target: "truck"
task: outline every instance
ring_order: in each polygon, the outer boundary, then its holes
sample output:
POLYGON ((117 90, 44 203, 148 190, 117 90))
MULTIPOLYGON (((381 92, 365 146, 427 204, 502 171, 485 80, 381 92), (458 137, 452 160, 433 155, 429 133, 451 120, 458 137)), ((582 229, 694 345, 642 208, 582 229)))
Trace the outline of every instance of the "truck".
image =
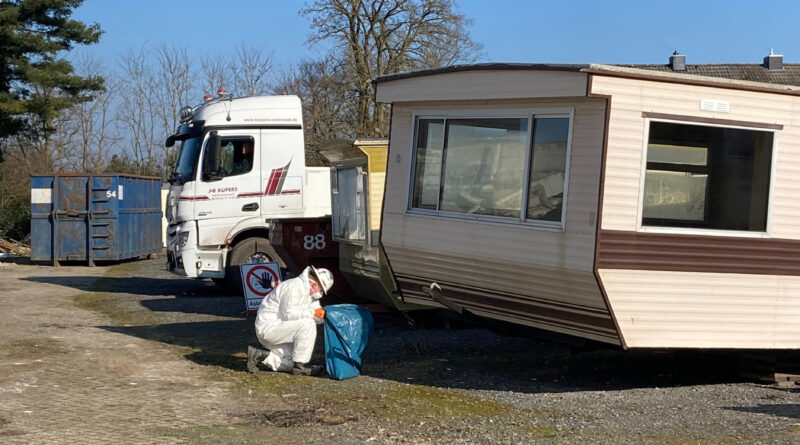
POLYGON ((330 238, 330 175, 328 167, 306 167, 301 102, 297 96, 271 96, 234 98, 221 89, 216 97, 206 96, 200 105, 180 109, 180 123, 175 132, 166 139, 166 146, 178 146, 178 156, 171 176, 165 211, 167 222, 167 268, 174 273, 191 278, 208 278, 237 290, 242 287, 238 266, 249 262, 277 261, 283 269, 295 273, 313 257, 336 263, 324 254, 331 251, 335 257, 338 247, 330 238))

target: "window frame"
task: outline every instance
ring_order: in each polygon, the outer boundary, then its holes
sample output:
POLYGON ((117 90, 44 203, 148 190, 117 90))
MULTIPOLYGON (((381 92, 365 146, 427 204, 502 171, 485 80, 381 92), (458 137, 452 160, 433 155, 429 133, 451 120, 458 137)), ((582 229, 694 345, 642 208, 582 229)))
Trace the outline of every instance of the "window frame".
POLYGON ((566 225, 568 187, 569 183, 574 122, 574 107, 544 107, 542 108, 511 108, 490 110, 484 109, 447 109, 415 110, 411 115, 410 155, 407 175, 408 181, 407 200, 405 208, 405 215, 420 216, 529 227, 543 230, 564 232, 566 225), (441 198, 445 168, 447 136, 446 132, 448 120, 459 119, 505 119, 503 118, 527 119, 525 154, 525 166, 523 172, 523 186, 519 218, 476 214, 440 210, 441 198), (558 222, 527 218, 529 194, 534 123, 536 118, 568 118, 568 128, 561 216, 558 222), (444 128, 439 185, 439 197, 436 210, 412 207, 414 197, 417 151, 417 138, 420 119, 442 119, 444 128))
POLYGON ((253 152, 252 154, 253 158, 249 170, 234 174, 226 175, 214 180, 208 180, 204 178, 203 169, 203 164, 205 160, 205 154, 208 149, 209 139, 208 134, 209 136, 213 132, 209 132, 204 139, 202 148, 197 165, 197 180, 203 183, 211 183, 230 178, 251 174, 255 169, 257 147, 256 146, 256 137, 253 135, 233 134, 235 133, 219 135, 220 141, 220 151, 217 156, 221 156, 223 146, 222 142, 226 140, 230 142, 243 141, 248 141, 251 143, 253 152))
POLYGON ((716 236, 754 238, 771 238, 772 212, 774 201, 775 178, 777 165, 778 152, 779 130, 765 126, 760 126, 756 123, 751 126, 741 126, 710 122, 703 122, 663 118, 645 117, 643 125, 642 157, 641 161, 637 207, 636 232, 649 233, 674 234, 705 236, 716 236), (676 227, 653 226, 644 224, 644 194, 647 165, 647 160, 651 122, 661 122, 673 124, 712 127, 751 131, 767 132, 772 133, 773 137, 771 149, 770 172, 767 202, 765 231, 750 231, 707 228, 676 227))

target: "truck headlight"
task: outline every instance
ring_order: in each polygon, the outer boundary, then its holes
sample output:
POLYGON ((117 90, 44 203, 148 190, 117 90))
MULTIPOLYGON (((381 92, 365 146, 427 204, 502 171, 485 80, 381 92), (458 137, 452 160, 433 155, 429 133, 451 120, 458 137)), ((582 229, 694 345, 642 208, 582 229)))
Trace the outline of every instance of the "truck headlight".
POLYGON ((187 231, 183 231, 178 234, 178 238, 177 241, 178 246, 182 248, 183 247, 187 244, 189 237, 189 232, 187 231))

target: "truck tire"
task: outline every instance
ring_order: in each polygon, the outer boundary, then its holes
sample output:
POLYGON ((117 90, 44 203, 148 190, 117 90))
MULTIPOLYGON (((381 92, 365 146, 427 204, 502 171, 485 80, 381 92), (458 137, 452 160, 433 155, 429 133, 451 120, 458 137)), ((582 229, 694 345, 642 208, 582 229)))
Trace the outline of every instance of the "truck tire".
POLYGON ((226 268, 226 278, 227 286, 242 295, 242 284, 239 266, 248 263, 255 254, 261 257, 262 262, 279 261, 279 256, 270 244, 268 239, 261 237, 251 237, 243 240, 236 244, 232 250, 230 256, 230 260, 226 268))

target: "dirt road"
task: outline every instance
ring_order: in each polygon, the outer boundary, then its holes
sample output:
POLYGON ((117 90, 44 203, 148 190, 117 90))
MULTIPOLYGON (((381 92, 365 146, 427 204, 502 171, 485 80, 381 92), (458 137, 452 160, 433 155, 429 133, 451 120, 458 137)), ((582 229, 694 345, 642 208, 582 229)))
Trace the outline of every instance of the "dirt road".
POLYGON ((75 306, 73 297, 96 287, 99 276, 106 271, 102 268, 68 267, 59 268, 6 265, 0 268, 0 336, 3 340, 0 357, 0 435, 5 436, 2 442, 39 443, 151 443, 161 429, 226 423, 232 400, 229 394, 229 383, 209 381, 201 366, 181 358, 169 348, 143 339, 117 333, 107 328, 110 320, 98 314, 75 306))

